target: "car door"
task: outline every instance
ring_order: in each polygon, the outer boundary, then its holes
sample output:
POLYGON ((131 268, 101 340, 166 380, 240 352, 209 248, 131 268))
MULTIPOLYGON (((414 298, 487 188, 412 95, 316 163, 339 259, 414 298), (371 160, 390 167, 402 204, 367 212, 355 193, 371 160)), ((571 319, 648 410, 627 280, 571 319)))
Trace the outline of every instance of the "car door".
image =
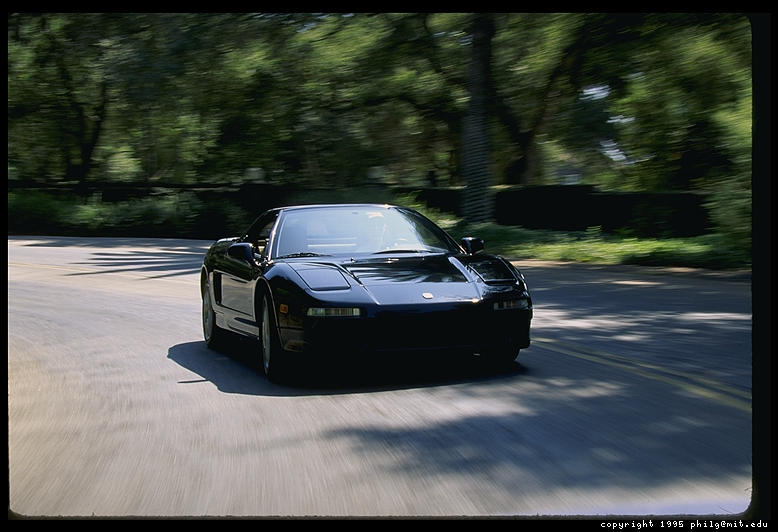
POLYGON ((259 218, 252 226, 244 237, 240 239, 234 244, 249 244, 254 255, 254 260, 247 260, 238 254, 232 255, 227 249, 221 263, 222 268, 214 274, 219 276, 221 292, 221 305, 229 316, 230 325, 235 328, 252 333, 256 332, 256 324, 254 318, 254 290, 256 279, 261 276, 267 247, 278 213, 271 213, 259 218))

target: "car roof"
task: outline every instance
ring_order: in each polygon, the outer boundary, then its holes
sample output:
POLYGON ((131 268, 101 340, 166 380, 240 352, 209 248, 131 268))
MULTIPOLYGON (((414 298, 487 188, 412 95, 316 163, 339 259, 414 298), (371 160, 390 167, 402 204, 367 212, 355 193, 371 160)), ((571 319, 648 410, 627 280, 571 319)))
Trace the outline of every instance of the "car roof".
POLYGON ((372 208, 398 208, 398 205, 387 204, 365 203, 338 203, 336 204, 315 204, 295 205, 280 207, 276 210, 295 210, 310 209, 333 208, 351 208, 355 207, 372 208))
POLYGON ((362 208, 385 209, 396 209, 413 210, 399 205, 389 204, 367 203, 335 203, 331 204, 315 204, 293 205, 286 206, 270 209, 265 212, 284 212, 327 209, 348 208, 362 208))

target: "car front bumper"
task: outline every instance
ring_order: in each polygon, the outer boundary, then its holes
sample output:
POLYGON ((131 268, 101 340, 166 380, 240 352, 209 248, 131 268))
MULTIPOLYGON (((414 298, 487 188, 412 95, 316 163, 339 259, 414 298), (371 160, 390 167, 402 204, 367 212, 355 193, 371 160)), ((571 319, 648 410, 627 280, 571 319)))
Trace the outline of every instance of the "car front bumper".
POLYGON ((349 355, 371 353, 413 351, 462 351, 479 352, 489 349, 511 348, 522 349, 530 346, 530 326, 533 312, 531 308, 521 309, 495 310, 491 304, 472 304, 421 310, 417 307, 401 307, 370 309, 361 317, 306 317, 299 328, 281 327, 279 331, 282 346, 286 351, 314 354, 319 353, 349 355))

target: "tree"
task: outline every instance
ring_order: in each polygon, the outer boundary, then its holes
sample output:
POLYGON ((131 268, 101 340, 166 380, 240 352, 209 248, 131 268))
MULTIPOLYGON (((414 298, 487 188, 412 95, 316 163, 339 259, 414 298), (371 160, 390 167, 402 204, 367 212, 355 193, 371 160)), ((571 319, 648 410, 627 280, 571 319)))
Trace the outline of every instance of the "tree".
POLYGON ((461 14, 457 13, 355 14, 76 14, 9 15, 8 51, 9 177, 96 186, 106 182, 240 181, 246 168, 261 166, 273 181, 347 187, 361 183, 378 167, 395 182, 420 185, 433 173, 441 184, 467 184, 466 216, 474 220, 489 219, 488 185, 555 183, 554 171, 568 165, 582 168, 583 181, 619 190, 748 190, 750 139, 750 38, 747 18, 727 14, 461 14))
POLYGON ((473 16, 471 35, 472 40, 468 82, 469 94, 469 103, 463 126, 462 171, 466 184, 464 199, 464 216, 470 222, 490 221, 492 216, 492 200, 489 187, 492 183, 487 110, 487 97, 492 92, 491 83, 491 43, 495 29, 492 14, 478 14, 473 16))
POLYGON ((105 70, 106 50, 100 43, 112 26, 110 18, 99 15, 83 15, 87 22, 83 27, 73 19, 63 15, 15 15, 9 19, 9 31, 15 37, 9 45, 9 138, 9 165, 24 173, 41 172, 59 174, 67 181, 76 181, 82 191, 93 166, 93 157, 104 128, 108 101, 109 88, 105 70), (10 157, 30 148, 29 141, 42 146, 31 150, 45 152, 46 158, 41 161, 10 157), (27 48, 26 53, 21 53, 21 47, 27 48))

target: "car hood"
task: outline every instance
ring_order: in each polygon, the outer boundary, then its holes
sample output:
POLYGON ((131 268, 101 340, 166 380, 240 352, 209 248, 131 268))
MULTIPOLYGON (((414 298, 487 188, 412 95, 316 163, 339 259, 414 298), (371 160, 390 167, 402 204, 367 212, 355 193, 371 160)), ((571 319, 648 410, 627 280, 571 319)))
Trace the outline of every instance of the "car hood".
POLYGON ((474 302, 481 299, 482 293, 480 282, 515 282, 515 277, 506 264, 498 258, 486 255, 471 257, 470 256, 434 255, 371 258, 350 260, 339 263, 297 263, 292 266, 311 289, 319 291, 346 289, 351 285, 362 285, 376 303, 384 305, 427 303, 474 302))

